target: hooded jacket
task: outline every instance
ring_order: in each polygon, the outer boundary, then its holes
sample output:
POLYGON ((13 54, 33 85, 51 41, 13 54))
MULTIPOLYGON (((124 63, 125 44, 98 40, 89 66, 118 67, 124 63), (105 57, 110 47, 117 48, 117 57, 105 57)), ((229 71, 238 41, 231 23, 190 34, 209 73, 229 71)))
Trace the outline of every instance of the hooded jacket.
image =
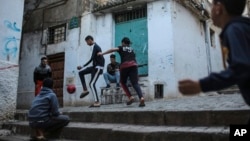
POLYGON ((46 121, 47 120, 51 117, 53 116, 57 116, 60 114, 59 110, 59 106, 57 98, 55 94, 52 89, 45 87, 44 86, 41 90, 40 94, 33 99, 32 104, 28 114, 28 117, 30 121, 38 121, 42 120, 46 121))
POLYGON ((221 43, 222 47, 225 47, 228 51, 227 57, 228 66, 225 70, 220 72, 221 73, 211 73, 208 77, 201 79, 200 80, 201 88, 203 92, 218 90, 237 84, 244 99, 247 104, 250 105, 250 19, 245 17, 237 17, 230 21, 223 29, 220 35, 221 43))

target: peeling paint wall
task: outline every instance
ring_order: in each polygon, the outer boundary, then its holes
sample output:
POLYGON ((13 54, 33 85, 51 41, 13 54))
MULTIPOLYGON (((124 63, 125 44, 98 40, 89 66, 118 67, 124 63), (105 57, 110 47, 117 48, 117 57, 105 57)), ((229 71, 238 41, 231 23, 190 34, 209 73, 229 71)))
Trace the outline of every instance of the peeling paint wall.
MULTIPOLYGON (((220 70, 222 65, 220 61, 214 62, 208 58, 207 51, 210 50, 210 56, 219 60, 220 54, 218 38, 216 36, 216 47, 212 49, 206 41, 208 28, 209 24, 205 25, 191 12, 177 2, 169 0, 163 0, 159 1, 147 2, 148 28, 148 64, 149 68, 147 77, 139 78, 147 87, 142 88, 146 95, 147 99, 153 100, 155 96, 155 84, 163 84, 164 94, 165 98, 180 96, 178 92, 177 85, 178 80, 185 77, 199 78, 208 74, 209 70, 220 70)), ((92 93, 83 99, 79 98, 82 89, 76 66, 84 64, 90 58, 92 51, 90 47, 86 43, 84 39, 87 35, 92 35, 96 43, 100 45, 103 51, 105 51, 113 47, 115 42, 114 31, 115 24, 112 12, 100 13, 96 15, 90 12, 93 5, 96 1, 82 1, 84 7, 81 16, 80 27, 70 30, 67 29, 67 34, 66 41, 56 44, 48 45, 47 51, 47 55, 57 54, 55 53, 65 52, 64 90, 64 106, 74 106, 89 105, 93 100, 92 93), (66 90, 66 78, 73 77, 77 88, 76 93, 69 95, 66 90)), ((20 107, 27 107, 33 98, 34 85, 32 80, 34 67, 40 62, 40 56, 45 52, 45 48, 40 45, 40 41, 42 37, 42 30, 35 31, 36 28, 32 28, 32 32, 28 32, 24 34, 23 47, 20 64, 22 68, 20 72, 18 100, 20 107), (25 99, 28 99, 26 103, 21 102, 25 99)), ((99 87, 106 85, 102 75, 96 84, 99 95, 100 93, 99 87)), ((109 55, 105 55, 105 67, 109 62, 109 55)), ((50 12, 57 13, 57 9, 51 10, 45 15, 49 15, 50 12)), ((86 80, 88 83, 91 75, 87 75, 86 80)), ((104 4, 107 1, 97 1, 104 4)), ((54 20, 52 15, 49 20, 54 20)), ((35 19, 30 20, 35 22, 35 19)))
POLYGON ((149 56, 148 58, 149 62, 148 61, 149 67, 149 78, 148 76, 149 84, 149 93, 151 96, 151 98, 154 98, 154 85, 157 84, 163 84, 164 88, 164 97, 168 97, 169 94, 175 94, 176 90, 173 89, 176 84, 175 83, 176 81, 174 75, 175 77, 174 66, 174 45, 173 40, 174 38, 173 33, 172 22, 171 15, 172 17, 171 8, 171 1, 156 1, 158 2, 153 2, 148 4, 148 30, 149 48, 148 52, 149 56))
POLYGON ((172 7, 173 13, 172 20, 173 18, 174 39, 174 43, 175 55, 174 59, 176 64, 175 65, 175 75, 177 80, 189 78, 194 79, 198 79, 202 77, 206 76, 211 72, 217 71, 221 71, 223 68, 222 56, 221 51, 218 34, 218 29, 212 26, 211 21, 201 21, 193 16, 187 9, 177 3, 173 2, 172 7), (213 40, 214 45, 212 48, 211 44, 210 29, 214 31, 213 40))
POLYGON ((16 107, 17 86, 19 69, 18 63, 19 61, 19 55, 21 38, 23 9, 24 5, 24 0, 18 0, 14 1, 7 1, 1 2, 0 7, 0 31, 1 29, 0 36, 0 121, 9 119, 13 118, 16 107))
MULTIPOLYGON (((31 17, 26 23, 24 27, 24 32, 22 46, 22 50, 20 56, 20 72, 19 77, 18 88, 17 109, 25 109, 29 108, 34 97, 34 91, 33 72, 35 68, 40 62, 40 58, 44 55, 51 55, 65 52, 65 68, 64 72, 65 78, 73 74, 72 71, 76 71, 76 65, 82 64, 82 59, 80 64, 75 59, 82 55, 77 52, 82 52, 80 46, 80 28, 69 29, 67 24, 66 41, 60 43, 48 45, 46 50, 46 28, 54 26, 59 25, 63 23, 68 23, 72 17, 80 17, 83 12, 84 7, 86 8, 85 4, 89 1, 77 0, 72 1, 60 0, 44 0, 38 9, 34 10, 31 17), (54 3, 52 6, 48 5, 54 3), (44 21, 43 18, 43 13, 44 15, 44 21)), ((68 95, 65 90, 64 93, 66 97, 64 101, 66 103, 66 107, 69 100, 68 95)), ((64 87, 66 90, 66 82, 64 82, 64 87)))

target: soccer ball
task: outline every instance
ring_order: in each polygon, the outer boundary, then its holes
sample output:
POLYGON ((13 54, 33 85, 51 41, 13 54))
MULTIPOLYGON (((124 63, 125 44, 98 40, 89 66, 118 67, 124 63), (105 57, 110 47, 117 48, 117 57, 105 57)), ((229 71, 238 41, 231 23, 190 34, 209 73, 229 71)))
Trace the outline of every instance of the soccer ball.
POLYGON ((74 84, 71 84, 67 86, 67 90, 69 94, 73 94, 76 90, 76 88, 74 84))

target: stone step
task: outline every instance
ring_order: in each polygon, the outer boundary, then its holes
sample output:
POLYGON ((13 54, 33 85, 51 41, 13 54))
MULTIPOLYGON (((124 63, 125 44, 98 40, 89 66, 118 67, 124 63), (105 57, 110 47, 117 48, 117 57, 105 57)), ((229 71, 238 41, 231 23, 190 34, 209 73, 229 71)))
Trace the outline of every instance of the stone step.
POLYGON ((235 85, 228 88, 224 89, 223 89, 219 91, 217 91, 217 93, 222 94, 231 94, 240 93, 240 91, 238 87, 238 86, 235 85))
MULTIPOLYGON (((28 136, 16 135, 12 135, 10 136, 0 136, 0 141, 30 141, 30 137, 28 136)), ((74 140, 60 139, 51 139, 53 140, 50 139, 49 141, 80 141, 78 140, 74 140)))
MULTIPOLYGON (((62 138, 65 139, 77 140, 86 141, 125 141, 147 141, 158 140, 191 141, 229 141, 229 127, 225 126, 209 127, 203 126, 199 127, 191 126, 164 126, 134 125, 122 124, 100 123, 96 123, 72 122, 66 127, 65 127, 62 133, 62 138)), ((8 128, 18 135, 29 136, 30 132, 30 129, 28 125, 28 122, 24 121, 19 121, 17 122, 12 122, 7 124, 3 124, 4 128, 8 128)))
MULTIPOLYGON (((248 119, 250 116, 250 110, 245 109, 227 110, 216 110, 198 111, 200 110, 192 111, 164 111, 160 110, 156 111, 128 111, 126 110, 114 111, 111 109, 99 109, 95 111, 94 110, 90 111, 81 110, 69 111, 65 111, 62 113, 70 116, 71 122, 77 122, 110 123, 114 123, 144 125, 158 125, 189 126, 227 126, 231 124, 243 124, 247 123, 248 119)), ((21 121, 27 121, 27 110, 18 110, 15 115, 15 119, 21 121)))

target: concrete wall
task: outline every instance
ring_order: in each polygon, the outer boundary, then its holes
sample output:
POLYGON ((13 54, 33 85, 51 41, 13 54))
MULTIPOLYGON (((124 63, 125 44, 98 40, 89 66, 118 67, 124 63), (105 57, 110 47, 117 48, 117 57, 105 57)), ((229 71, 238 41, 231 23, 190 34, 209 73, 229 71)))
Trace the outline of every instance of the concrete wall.
POLYGON ((188 78, 197 80, 208 75, 211 71, 221 71, 223 68, 222 55, 218 36, 219 30, 215 27, 212 26, 212 22, 210 20, 206 21, 201 21, 194 17, 193 13, 190 13, 187 9, 175 2, 172 2, 172 10, 173 14, 172 18, 174 33, 174 48, 175 56, 174 60, 175 64, 175 75, 177 80, 184 79, 188 78), (210 29, 214 31, 213 37, 210 37, 210 29), (213 38, 214 46, 212 47, 210 39, 213 38))
POLYGON ((18 63, 19 61, 19 57, 21 37, 23 14, 24 0, 16 0, 14 1, 1 1, 0 8, 0 31, 1 29, 0 36, 0 120, 12 118, 16 108, 17 85, 19 69, 18 63))
POLYGON ((17 109, 24 108, 29 108, 34 97, 34 93, 35 87, 33 80, 33 72, 36 66, 38 66, 40 62, 40 59, 44 53, 44 48, 41 47, 40 41, 42 36, 41 32, 30 32, 32 33, 27 33, 23 34, 22 49, 21 53, 20 54, 20 68, 18 86, 17 105, 17 109))
POLYGON ((198 19, 194 17, 192 13, 190 13, 187 9, 175 2, 173 2, 172 5, 172 9, 173 15, 172 19, 174 32, 174 44, 175 48, 174 49, 175 55, 174 59, 175 65, 175 71, 177 80, 187 77, 192 78, 198 78, 207 74, 208 74, 208 63, 206 50, 207 46, 206 47, 205 40, 206 36, 204 24, 198 19))
MULTIPOLYGON (((51 55, 65 52, 65 87, 66 90, 66 78, 73 75, 76 70, 76 65, 79 63, 76 60, 80 54, 76 53, 79 52, 80 41, 79 36, 80 38, 80 28, 77 28, 70 30, 67 29, 66 41, 57 44, 47 45, 47 51, 45 47, 46 43, 46 29, 49 27, 62 24, 63 23, 68 23, 72 17, 80 17, 85 5, 83 5, 83 0, 76 0, 72 1, 62 0, 44 0, 42 4, 37 9, 33 9, 32 15, 31 15, 29 20, 27 20, 24 26, 24 32, 22 46, 22 51, 20 57, 20 70, 18 88, 17 108, 21 109, 25 109, 29 108, 34 97, 34 93, 33 72, 36 66, 39 65, 41 56, 45 55, 51 55)), ((65 93, 65 105, 70 104, 69 99, 65 93)), ((32 9, 32 0, 31 3, 25 8, 32 9)))
MULTIPOLYGON (((216 36, 216 47, 214 48, 209 47, 209 43, 205 43, 208 36, 209 24, 202 23, 198 18, 177 2, 165 0, 164 0, 147 3, 148 16, 148 49, 149 54, 148 59, 149 70, 148 71, 148 77, 144 77, 141 79, 147 87, 142 88, 148 100, 153 100, 155 93, 155 84, 163 84, 165 98, 180 96, 177 87, 178 80, 187 77, 197 78, 207 75, 210 70, 220 70, 222 66, 218 38, 216 36), (209 56, 217 59, 218 61, 209 60, 209 56)), ((115 42, 114 31, 115 25, 112 13, 104 13, 97 16, 85 9, 81 16, 81 27, 70 30, 67 30, 67 38, 65 42, 51 45, 48 46, 47 55, 57 54, 55 53, 65 52, 64 95, 64 106, 74 106, 87 105, 94 101, 92 94, 83 99, 79 98, 82 89, 76 66, 82 65, 89 60, 92 51, 90 47, 86 45, 84 38, 88 35, 92 35, 97 43, 101 46, 102 50, 105 51, 113 47, 115 42), (77 89, 76 93, 69 95, 66 90, 66 79, 73 76, 77 89)), ((18 104, 21 107, 28 107, 33 97, 34 85, 32 80, 34 67, 40 62, 39 60, 42 54, 44 54, 44 48, 39 44, 42 37, 42 31, 35 31, 24 34, 23 47, 20 63, 22 69, 20 70, 19 93, 18 104), (26 98, 26 102, 21 102, 26 98)), ((100 93, 99 87, 106 85, 102 76, 101 75, 96 85, 99 93, 100 93)), ((109 55, 105 55, 105 67, 109 62, 109 55)), ((87 76, 85 81, 89 82, 91 76, 87 76)), ((91 3, 87 2, 87 4, 91 7, 91 3)))
POLYGON ((151 98, 154 98, 154 84, 163 84, 164 88, 164 97, 176 94, 175 84, 176 80, 175 81, 174 62, 174 45, 173 38, 174 40, 172 21, 171 5, 171 1, 159 1, 153 2, 148 4, 148 44, 148 51, 149 57, 148 55, 149 73, 148 79, 149 81, 149 93, 151 98))

